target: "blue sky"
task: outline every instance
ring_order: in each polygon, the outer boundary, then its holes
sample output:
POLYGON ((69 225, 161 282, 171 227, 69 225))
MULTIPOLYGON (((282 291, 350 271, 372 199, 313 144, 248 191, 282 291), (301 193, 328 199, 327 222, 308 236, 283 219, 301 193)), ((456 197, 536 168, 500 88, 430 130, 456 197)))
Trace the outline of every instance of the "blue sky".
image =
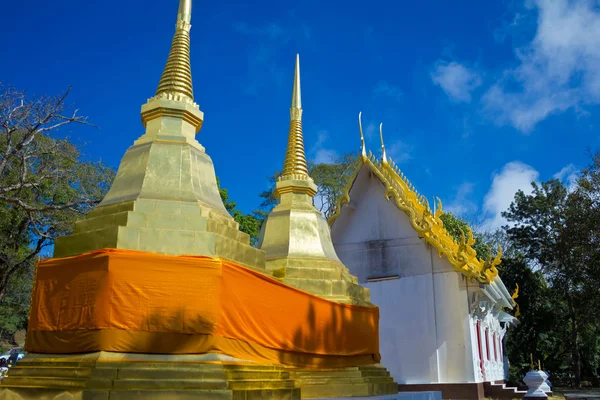
MULTIPOLYGON (((305 145, 309 159, 326 162, 345 152, 357 152, 360 144, 357 127, 357 113, 362 110, 368 148, 375 153, 380 147, 376 126, 383 122, 387 151, 418 189, 428 197, 439 196, 450 209, 472 218, 477 215, 486 228, 502 224, 499 212, 505 209, 517 188, 527 188, 530 180, 546 180, 558 175, 567 182, 589 162, 588 151, 599 149, 600 95, 600 13, 598 0, 458 1, 399 2, 395 1, 205 2, 195 0, 192 23, 192 65, 196 100, 205 114, 205 124, 197 137, 214 161, 219 178, 243 211, 250 212, 259 205, 258 193, 267 187, 267 177, 282 167, 287 135, 295 53, 301 53, 305 145)), ((108 0, 95 2, 36 0, 3 4, 0 22, 5 60, 0 65, 0 81, 35 95, 54 95, 73 85, 70 101, 102 129, 75 128, 66 134, 85 143, 86 156, 116 166, 127 148, 144 132, 139 115, 141 105, 154 94, 171 43, 178 0, 108 0)))

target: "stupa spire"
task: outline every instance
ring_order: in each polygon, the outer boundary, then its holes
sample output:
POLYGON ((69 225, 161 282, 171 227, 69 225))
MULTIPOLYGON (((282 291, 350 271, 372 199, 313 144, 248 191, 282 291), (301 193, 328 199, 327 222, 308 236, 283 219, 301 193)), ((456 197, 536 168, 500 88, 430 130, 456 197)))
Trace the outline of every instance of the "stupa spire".
POLYGON ((308 177, 308 169, 304 149, 302 127, 302 109, 300 79, 300 66, 299 55, 297 55, 296 60, 292 98, 292 102, 290 110, 290 125, 287 150, 281 180, 294 179, 295 176, 303 176, 308 177))
POLYGON ((164 95, 171 96, 178 98, 181 96, 188 100, 194 101, 190 57, 190 39, 192 0, 180 0, 180 3, 177 17, 176 30, 168 59, 156 92, 157 97, 164 95))

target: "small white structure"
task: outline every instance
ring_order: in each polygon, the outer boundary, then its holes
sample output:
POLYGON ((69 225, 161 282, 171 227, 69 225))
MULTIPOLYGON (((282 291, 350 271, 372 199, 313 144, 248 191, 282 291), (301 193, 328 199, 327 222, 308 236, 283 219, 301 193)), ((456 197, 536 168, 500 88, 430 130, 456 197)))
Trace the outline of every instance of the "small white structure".
POLYGON ((503 381, 505 377, 504 337, 509 326, 517 323, 516 319, 501 309, 512 309, 514 302, 499 276, 496 267, 501 259, 478 260, 472 246, 474 241, 469 231, 462 244, 452 239, 441 222, 441 202, 435 213, 392 162, 387 160, 383 148, 383 161, 378 161, 371 155, 367 156, 363 146, 363 154, 357 159, 355 175, 334 214, 329 219, 335 249, 340 259, 359 280, 360 284, 370 288, 372 302, 380 308, 380 347, 383 361, 396 381, 407 390, 443 390, 444 384, 480 384, 486 382, 503 381))
POLYGON ((549 375, 547 372, 539 370, 544 378, 544 383, 540 386, 541 390, 545 392, 547 394, 552 394, 551 382, 549 380, 549 375))
POLYGON ((528 386, 528 390, 524 397, 526 399, 543 399, 548 397, 546 393, 542 387, 547 379, 548 375, 542 371, 536 370, 531 370, 525 375, 524 380, 525 384, 528 386))

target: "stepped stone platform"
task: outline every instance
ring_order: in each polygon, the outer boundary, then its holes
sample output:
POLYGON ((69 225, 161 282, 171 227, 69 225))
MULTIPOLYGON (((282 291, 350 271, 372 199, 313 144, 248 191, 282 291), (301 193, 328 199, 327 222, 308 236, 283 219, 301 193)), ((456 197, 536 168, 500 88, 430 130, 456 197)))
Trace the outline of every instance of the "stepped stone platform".
POLYGON ((293 258, 267 260, 267 270, 284 283, 302 290, 339 303, 363 305, 370 305, 370 293, 369 289, 358 284, 358 278, 350 274, 349 270, 342 263, 331 260, 314 258, 293 258))
POLYGON ((290 379, 293 379, 295 386, 301 389, 301 394, 303 399, 317 398, 337 398, 341 396, 354 397, 363 396, 379 396, 397 392, 397 385, 389 373, 383 366, 377 365, 366 366, 337 369, 287 369, 290 373, 290 379))
POLYGON ((46 355, 30 354, 19 362, 1 383, 0 400, 27 399, 66 399, 99 400, 140 399, 165 400, 169 399, 254 400, 279 399, 286 400, 300 400, 300 389, 295 386, 289 372, 280 367, 259 365, 221 360, 219 356, 139 356, 136 361, 123 355, 102 352, 77 356, 69 355, 46 355))
POLYGON ((0 384, 0 400, 67 399, 79 400, 162 399, 263 400, 272 399, 293 400, 319 398, 362 397, 377 399, 383 396, 397 393, 397 386, 386 369, 380 365, 332 369, 287 368, 279 366, 260 365, 217 354, 193 355, 151 355, 99 352, 77 355, 61 355, 29 354, 10 370, 9 374, 0 384))

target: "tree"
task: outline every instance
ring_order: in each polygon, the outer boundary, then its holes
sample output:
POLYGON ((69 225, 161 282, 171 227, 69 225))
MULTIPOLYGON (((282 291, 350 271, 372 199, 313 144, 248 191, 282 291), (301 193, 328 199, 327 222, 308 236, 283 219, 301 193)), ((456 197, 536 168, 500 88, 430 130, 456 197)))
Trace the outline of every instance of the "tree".
POLYGON ((514 201, 503 216, 515 225, 506 228, 512 243, 529 261, 530 267, 538 268, 543 272, 554 292, 563 301, 567 311, 565 316, 569 322, 571 364, 576 386, 580 386, 582 367, 582 332, 588 329, 588 325, 598 321, 595 310, 598 304, 598 292, 593 273, 599 267, 589 264, 596 252, 594 242, 598 236, 597 220, 592 211, 598 207, 590 197, 586 198, 579 189, 570 193, 559 180, 551 180, 540 184, 532 183, 533 192, 528 195, 521 191, 517 192, 514 201))
MULTIPOLYGON (((450 212, 445 212, 440 216, 445 228, 452 237, 458 242, 462 242, 469 237, 468 231, 472 228, 463 220, 450 212)), ((486 241, 483 235, 477 232, 476 231, 473 235, 475 242, 473 246, 477 254, 477 257, 482 260, 486 260, 493 251, 486 241)))
MULTIPOLYGON (((338 158, 332 163, 320 163, 308 162, 309 174, 318 187, 318 191, 315 197, 315 205, 326 218, 330 216, 339 198, 349 183, 353 173, 353 166, 356 160, 356 155, 348 153, 338 158)), ((277 203, 274 193, 277 180, 280 176, 282 172, 278 171, 269 178, 270 188, 259 195, 262 199, 261 205, 259 210, 254 214, 265 219, 270 211, 277 203)))
POLYGON ((552 287, 548 286, 544 275, 541 270, 534 271, 529 267, 527 259, 521 255, 514 257, 503 257, 502 262, 498 268, 504 284, 510 290, 519 286, 519 296, 516 300, 520 310, 518 329, 511 330, 506 349, 507 355, 511 363, 511 380, 520 382, 529 369, 530 355, 536 360, 540 359, 544 364, 546 371, 551 371, 552 376, 562 371, 564 365, 568 365, 570 354, 568 331, 562 322, 566 317, 567 310, 564 303, 559 297, 555 296, 552 287))
POLYGON ((77 110, 68 112, 65 102, 71 89, 60 96, 29 99, 24 93, 0 86, 0 301, 4 297, 12 277, 23 272, 32 265, 43 250, 52 244, 55 237, 71 233, 74 221, 80 218, 102 199, 114 177, 114 170, 100 163, 82 160, 80 148, 68 139, 55 137, 60 129, 72 124, 88 125, 86 118, 77 115, 77 110))
POLYGON ((217 183, 221 197, 226 209, 234 219, 235 221, 239 223, 239 230, 248 234, 252 245, 256 247, 258 241, 262 224, 262 218, 254 214, 245 214, 236 208, 236 203, 230 199, 227 189, 221 187, 219 179, 217 177, 217 183))

